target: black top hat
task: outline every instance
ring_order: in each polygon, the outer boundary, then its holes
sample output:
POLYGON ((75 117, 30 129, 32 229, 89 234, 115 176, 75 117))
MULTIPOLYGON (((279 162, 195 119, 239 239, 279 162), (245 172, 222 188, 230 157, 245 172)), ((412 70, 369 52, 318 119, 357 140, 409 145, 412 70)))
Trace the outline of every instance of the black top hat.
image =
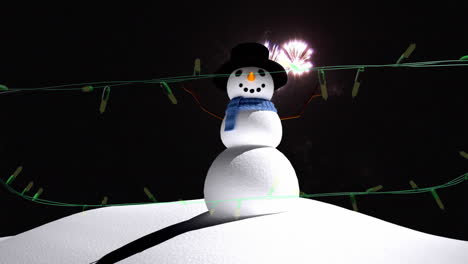
POLYGON ((243 67, 253 66, 262 68, 271 73, 274 83, 274 88, 275 90, 283 86, 287 83, 288 77, 283 67, 278 63, 269 59, 269 50, 263 45, 259 43, 240 43, 231 50, 230 60, 224 63, 214 74, 223 74, 227 76, 215 77, 213 80, 217 88, 226 91, 227 87, 227 82, 229 75, 236 69, 243 67))

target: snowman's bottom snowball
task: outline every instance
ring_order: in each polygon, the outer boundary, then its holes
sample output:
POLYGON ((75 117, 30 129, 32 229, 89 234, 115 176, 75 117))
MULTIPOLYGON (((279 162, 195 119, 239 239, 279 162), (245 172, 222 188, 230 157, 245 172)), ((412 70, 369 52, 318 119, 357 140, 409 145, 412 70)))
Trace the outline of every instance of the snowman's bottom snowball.
POLYGON ((294 169, 289 160, 279 151, 275 148, 271 147, 251 146, 230 148, 223 151, 213 162, 208 171, 204 187, 204 198, 208 209, 214 217, 239 217, 282 212, 290 210, 295 201, 299 196, 299 186, 297 177, 294 169), (284 198, 277 198, 281 196, 284 198))

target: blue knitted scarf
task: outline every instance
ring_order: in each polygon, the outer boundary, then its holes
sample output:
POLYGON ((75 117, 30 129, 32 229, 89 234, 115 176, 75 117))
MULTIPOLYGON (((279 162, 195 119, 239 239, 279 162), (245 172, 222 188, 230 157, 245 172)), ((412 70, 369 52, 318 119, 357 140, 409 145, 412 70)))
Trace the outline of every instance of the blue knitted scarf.
POLYGON ((224 131, 230 131, 234 129, 235 125, 236 118, 239 111, 244 110, 260 110, 277 112, 277 111, 274 105, 270 100, 258 98, 245 98, 240 96, 232 99, 229 103, 226 110, 226 114, 225 127, 224 131))

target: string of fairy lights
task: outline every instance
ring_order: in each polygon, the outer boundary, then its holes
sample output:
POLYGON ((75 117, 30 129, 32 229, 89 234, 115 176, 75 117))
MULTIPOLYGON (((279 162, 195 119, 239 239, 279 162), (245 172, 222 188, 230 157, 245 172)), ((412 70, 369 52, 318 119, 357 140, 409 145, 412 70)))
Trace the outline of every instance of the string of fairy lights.
MULTIPOLYGON (((36 88, 9 88, 5 85, 0 84, 0 95, 4 95, 23 92, 24 91, 73 91, 92 92, 97 89, 102 89, 101 103, 99 108, 101 114, 105 112, 111 89, 134 84, 159 84, 163 92, 173 104, 177 104, 177 100, 169 84, 184 83, 184 82, 221 77, 226 77, 230 74, 201 74, 201 63, 199 59, 195 59, 194 75, 179 76, 144 80, 122 81, 106 81, 79 83, 51 86, 36 88)), ((312 96, 307 102, 308 104, 311 99, 320 96, 326 101, 328 97, 326 77, 326 71, 345 70, 357 70, 352 90, 352 98, 356 97, 360 88, 361 78, 361 73, 370 68, 422 68, 445 67, 468 67, 468 56, 464 56, 457 60, 450 60, 415 62, 409 62, 403 63, 410 55, 416 46, 412 43, 408 48, 400 57, 397 62, 393 64, 373 65, 349 65, 314 67, 309 70, 317 72, 320 86, 321 94, 312 96)), ((242 201, 256 199, 278 199, 297 198, 297 196, 276 196, 269 193, 268 195, 259 197, 250 197, 218 201, 202 201, 198 200, 186 201, 182 200, 171 202, 158 202, 147 186, 142 189, 151 202, 145 203, 108 204, 108 197, 105 195, 100 204, 89 204, 65 203, 38 198, 42 195, 44 190, 41 186, 32 197, 28 194, 34 186, 34 182, 30 181, 22 192, 18 192, 11 186, 13 182, 23 169, 20 165, 6 181, 0 179, 3 186, 10 192, 24 199, 40 204, 65 207, 80 207, 84 209, 91 207, 123 206, 162 203, 178 203, 185 204, 207 202, 218 203, 232 200, 237 201, 240 207, 242 201)), ((414 181, 408 181, 413 189, 394 191, 379 191, 383 188, 382 184, 368 189, 364 192, 346 192, 330 193, 308 194, 301 192, 299 196, 305 198, 311 198, 337 196, 349 196, 353 210, 358 211, 356 196, 363 195, 388 194, 406 194, 431 193, 441 211, 445 208, 436 190, 444 188, 452 187, 468 180, 468 172, 458 177, 444 184, 425 188, 419 188, 414 181)), ((184 88, 188 92, 192 94, 194 98, 202 109, 216 117, 221 118, 213 114, 204 108, 194 94, 184 88)), ((468 153, 460 150, 459 155, 468 160, 468 153)), ((282 118, 287 119, 300 117, 300 114, 289 118, 282 118)), ((272 75, 277 72, 271 72, 272 75)))
MULTIPOLYGON (((156 204, 154 203, 162 204, 173 203, 188 204, 209 202, 217 204, 222 202, 235 201, 241 205, 242 201, 264 199, 280 199, 297 198, 297 195, 272 195, 272 192, 264 196, 239 198, 222 200, 204 201, 197 200, 187 201, 182 200, 170 202, 158 202, 148 188, 144 186, 144 192, 152 202, 148 203, 135 203, 113 204, 107 204, 108 200, 108 196, 105 196, 100 204, 76 204, 59 202, 38 198, 43 192, 43 188, 39 188, 37 192, 32 196, 25 194, 30 191, 34 184, 31 180, 28 184, 25 189, 20 193, 10 186, 12 182, 21 171, 22 167, 20 166, 6 182, 0 179, 0 181, 5 188, 10 192, 27 200, 37 203, 47 205, 65 207, 82 207, 83 209, 90 207, 128 206, 133 205, 156 204)), ((368 189, 362 192, 345 192, 327 193, 309 194, 302 192, 300 193, 299 197, 306 198, 313 198, 339 196, 349 196, 354 210, 358 211, 356 199, 356 196, 362 195, 391 194, 408 194, 431 193, 437 204, 442 211, 445 207, 436 190, 446 188, 452 187, 468 180, 468 173, 466 173, 444 184, 423 188, 419 188, 413 180, 409 181, 409 183, 412 189, 393 191, 378 192, 383 188, 382 184, 368 189)))
MULTIPOLYGON (((36 88, 9 88, 5 85, 0 84, 0 95, 25 91, 73 91, 80 90, 84 92, 91 92, 96 89, 108 88, 136 84, 156 84, 167 85, 171 83, 179 83, 189 81, 214 78, 219 77, 226 77, 231 74, 200 74, 197 71, 194 75, 190 75, 170 77, 145 80, 115 81, 109 81, 91 82, 59 85, 36 88)), ((421 68, 448 67, 464 67, 468 66, 468 55, 456 60, 450 60, 430 61, 406 63, 401 63, 377 65, 352 65, 330 66, 324 66, 311 68, 310 70, 319 72, 319 79, 322 85, 326 86, 326 79, 325 72, 327 71, 344 70, 350 70, 357 69, 355 83, 360 81, 359 77, 359 73, 363 72, 366 68, 421 68)), ((273 74, 285 71, 279 71, 270 73, 273 74)))

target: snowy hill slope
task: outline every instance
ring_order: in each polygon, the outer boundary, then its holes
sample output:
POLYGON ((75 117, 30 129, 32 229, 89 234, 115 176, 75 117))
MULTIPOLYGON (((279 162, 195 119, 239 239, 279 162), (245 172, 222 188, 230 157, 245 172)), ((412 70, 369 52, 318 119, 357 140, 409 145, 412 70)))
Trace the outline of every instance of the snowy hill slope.
POLYGON ((346 209, 322 202, 299 198, 290 212, 260 216, 220 224, 213 221, 202 199, 189 201, 185 204, 180 202, 129 206, 120 206, 95 209, 65 217, 9 238, 0 243, 0 264, 46 264, 64 263, 71 264, 85 264, 93 262, 107 254, 139 238, 145 237, 119 251, 119 257, 129 255, 118 263, 136 264, 163 263, 205 264, 242 263, 296 263, 300 262, 313 263, 385 263, 464 264, 468 263, 468 242, 436 236, 412 230, 346 209))

